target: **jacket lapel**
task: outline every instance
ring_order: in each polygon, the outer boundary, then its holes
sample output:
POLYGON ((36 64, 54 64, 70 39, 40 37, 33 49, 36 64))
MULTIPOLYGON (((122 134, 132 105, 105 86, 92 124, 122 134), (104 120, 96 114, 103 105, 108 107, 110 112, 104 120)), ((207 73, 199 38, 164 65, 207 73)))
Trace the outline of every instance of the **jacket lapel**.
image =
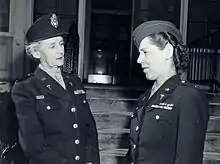
POLYGON ((137 119, 141 122, 143 122, 143 120, 145 113, 149 112, 155 108, 152 108, 151 105, 155 104, 159 104, 165 101, 168 97, 172 95, 172 93, 175 89, 180 83, 181 80, 179 75, 174 75, 174 76, 167 80, 154 94, 150 99, 148 99, 150 95, 150 91, 146 93, 144 97, 141 101, 143 101, 141 106, 139 110, 137 112, 137 119))
POLYGON ((42 69, 38 68, 37 68, 34 74, 37 79, 39 79, 41 85, 43 90, 47 92, 49 94, 54 96, 65 100, 69 100, 70 98, 68 93, 60 84, 44 71, 42 69))
POLYGON ((155 93, 149 100, 149 104, 148 102, 146 109, 146 112, 148 112, 153 109, 151 106, 151 105, 155 104, 153 103, 159 104, 165 101, 168 97, 172 95, 172 93, 180 83, 181 80, 179 75, 174 75, 174 76, 167 80, 155 93))

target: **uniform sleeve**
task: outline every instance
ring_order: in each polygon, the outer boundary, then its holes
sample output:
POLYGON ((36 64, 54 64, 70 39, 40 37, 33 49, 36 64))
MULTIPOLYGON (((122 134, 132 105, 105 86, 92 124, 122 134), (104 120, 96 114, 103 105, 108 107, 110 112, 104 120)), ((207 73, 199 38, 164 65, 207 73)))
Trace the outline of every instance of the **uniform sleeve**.
POLYGON ((192 93, 188 93, 186 96, 181 98, 180 103, 180 111, 179 118, 178 131, 178 135, 176 149, 175 164, 202 164, 203 158, 203 154, 204 144, 207 127, 208 120, 209 118, 208 109, 208 104, 206 99, 204 95, 200 92, 196 90, 195 89, 192 93))
POLYGON ((50 164, 52 160, 56 163, 55 160, 59 160, 56 158, 57 154, 50 149, 50 150, 47 149, 47 145, 44 145, 44 137, 42 133, 42 129, 35 109, 35 100, 33 96, 27 88, 20 83, 18 83, 13 87, 12 94, 12 98, 14 102, 16 110, 16 114, 18 119, 19 127, 19 138, 22 148, 26 154, 30 157, 31 161, 33 161, 33 164, 41 163, 42 164, 50 164))
POLYGON ((99 150, 98 141, 98 135, 95 121, 90 109, 88 108, 89 110, 87 122, 86 124, 87 128, 87 136, 86 149, 86 162, 94 164, 99 164, 100 162, 99 150))

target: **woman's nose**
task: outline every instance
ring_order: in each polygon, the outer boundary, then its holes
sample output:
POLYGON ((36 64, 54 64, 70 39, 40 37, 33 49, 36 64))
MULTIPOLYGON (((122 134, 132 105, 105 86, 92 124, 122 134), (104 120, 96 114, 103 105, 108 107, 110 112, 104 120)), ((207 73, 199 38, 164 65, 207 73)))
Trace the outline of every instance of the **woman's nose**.
POLYGON ((141 63, 143 59, 143 56, 140 52, 138 59, 137 58, 137 63, 141 64, 141 63))
POLYGON ((59 53, 63 55, 64 53, 64 46, 62 45, 60 45, 58 49, 59 53))

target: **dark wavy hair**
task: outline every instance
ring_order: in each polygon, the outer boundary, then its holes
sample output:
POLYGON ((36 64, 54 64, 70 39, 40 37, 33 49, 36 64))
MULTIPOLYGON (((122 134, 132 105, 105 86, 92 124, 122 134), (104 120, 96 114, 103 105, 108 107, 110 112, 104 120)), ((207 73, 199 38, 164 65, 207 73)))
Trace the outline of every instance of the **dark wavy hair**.
POLYGON ((185 45, 179 43, 175 37, 171 34, 166 32, 158 32, 160 33, 156 33, 149 35, 149 37, 153 44, 154 44, 162 50, 163 50, 168 43, 170 43, 174 48, 173 59, 175 66, 177 72, 181 72, 186 70, 188 68, 189 58, 189 53, 185 45))

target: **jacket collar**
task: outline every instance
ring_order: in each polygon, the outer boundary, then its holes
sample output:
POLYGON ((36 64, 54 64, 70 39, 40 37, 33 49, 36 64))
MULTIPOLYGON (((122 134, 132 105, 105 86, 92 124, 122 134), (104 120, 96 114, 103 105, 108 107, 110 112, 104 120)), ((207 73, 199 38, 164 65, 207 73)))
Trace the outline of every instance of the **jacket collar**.
MULTIPOLYGON (((150 102, 147 104, 151 105, 154 101, 155 102, 154 100, 156 99, 158 104, 164 102, 173 92, 180 83, 181 81, 180 75, 176 74, 178 75, 175 75, 171 77, 156 91, 152 97, 148 100, 150 102)), ((150 109, 147 111, 151 110, 151 108, 147 108, 150 109)), ((150 95, 149 93, 148 96, 150 95)))
MULTIPOLYGON (((58 97, 64 99, 69 99, 69 95, 67 91, 65 89, 64 90, 62 86, 48 74, 40 68, 38 67, 34 73, 35 77, 39 80, 43 88, 43 90, 56 97, 58 97)), ((64 78, 64 83, 65 81, 66 88, 68 88, 68 84, 66 80, 66 78, 64 78)))
POLYGON ((160 87, 158 91, 164 93, 168 94, 172 93, 179 84, 181 81, 181 79, 179 75, 178 74, 171 77, 160 87))

